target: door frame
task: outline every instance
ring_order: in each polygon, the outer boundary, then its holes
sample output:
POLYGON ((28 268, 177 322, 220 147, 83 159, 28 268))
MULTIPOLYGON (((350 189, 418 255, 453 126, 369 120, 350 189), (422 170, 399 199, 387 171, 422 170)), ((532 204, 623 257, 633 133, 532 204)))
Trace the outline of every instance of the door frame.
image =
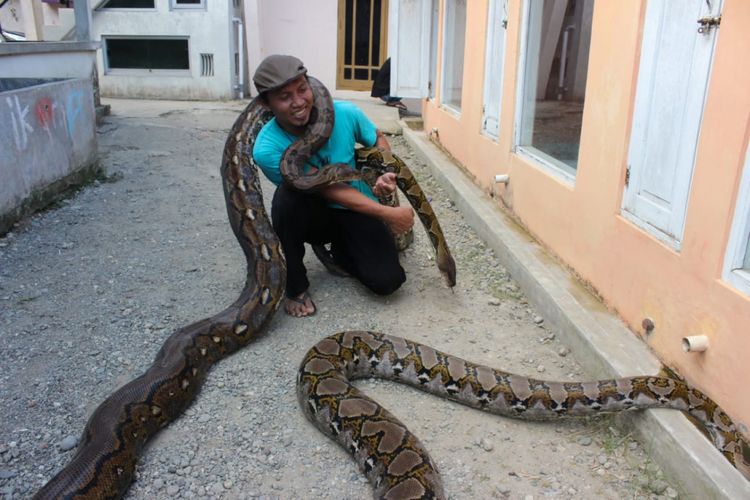
MULTIPOLYGON (((372 87, 372 79, 357 81, 359 80, 348 80, 344 78, 344 59, 346 16, 346 0, 338 0, 337 48, 336 71, 336 88, 343 90, 370 91, 372 87)), ((388 16, 389 0, 381 0, 381 28, 379 49, 380 61, 377 62, 377 68, 380 68, 387 58, 388 42, 388 16)), ((352 38, 356 39, 356 24, 353 19, 353 29, 352 38)), ((370 42, 372 42, 372 30, 373 28, 371 20, 370 27, 370 42)), ((350 68, 355 69, 357 65, 351 64, 350 68)), ((372 51, 370 50, 368 56, 372 58, 372 51)), ((371 70, 375 64, 366 67, 371 70)), ((374 1, 370 0, 371 7, 374 5, 374 1)), ((352 50, 352 57, 354 57, 354 50, 352 50)), ((356 1, 368 1, 366 0, 353 0, 356 1)))

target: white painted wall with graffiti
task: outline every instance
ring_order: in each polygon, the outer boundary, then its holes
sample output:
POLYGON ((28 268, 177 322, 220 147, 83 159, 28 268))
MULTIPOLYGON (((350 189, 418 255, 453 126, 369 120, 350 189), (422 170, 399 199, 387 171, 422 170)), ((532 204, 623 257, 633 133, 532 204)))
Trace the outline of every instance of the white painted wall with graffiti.
POLYGON ((22 216, 48 203, 70 186, 79 183, 97 171, 97 149, 95 129, 95 114, 91 79, 46 80, 36 79, 2 78, 0 82, 0 140, 3 145, 0 161, 0 233, 6 232, 12 223, 22 216))

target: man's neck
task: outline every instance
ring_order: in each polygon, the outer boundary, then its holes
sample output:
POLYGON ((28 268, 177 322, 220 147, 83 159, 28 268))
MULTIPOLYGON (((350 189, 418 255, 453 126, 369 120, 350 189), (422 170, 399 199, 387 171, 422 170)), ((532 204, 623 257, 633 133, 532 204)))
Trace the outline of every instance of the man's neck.
POLYGON ((302 137, 307 127, 305 124, 305 126, 297 127, 289 125, 283 125, 276 120, 282 130, 296 137, 302 137))

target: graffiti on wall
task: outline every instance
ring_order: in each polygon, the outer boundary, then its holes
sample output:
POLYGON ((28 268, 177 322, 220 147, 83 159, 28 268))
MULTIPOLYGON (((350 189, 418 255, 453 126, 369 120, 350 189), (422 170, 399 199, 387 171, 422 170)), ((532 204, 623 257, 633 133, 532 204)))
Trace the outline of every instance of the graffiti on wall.
POLYGON ((21 150, 25 150, 27 148, 29 140, 28 139, 30 133, 33 133, 34 130, 28 121, 27 117, 29 109, 28 106, 22 106, 18 96, 6 97, 6 101, 11 111, 11 120, 16 147, 21 150))
POLYGON ((50 96, 34 97, 36 98, 14 95, 5 98, 10 118, 9 122, 16 148, 20 151, 26 150, 29 146, 34 133, 38 130, 44 131, 50 140, 59 130, 64 132, 72 143, 76 143, 80 133, 86 133, 83 128, 86 124, 83 113, 85 93, 79 89, 72 89, 67 95, 64 102, 57 103, 55 98, 50 96))

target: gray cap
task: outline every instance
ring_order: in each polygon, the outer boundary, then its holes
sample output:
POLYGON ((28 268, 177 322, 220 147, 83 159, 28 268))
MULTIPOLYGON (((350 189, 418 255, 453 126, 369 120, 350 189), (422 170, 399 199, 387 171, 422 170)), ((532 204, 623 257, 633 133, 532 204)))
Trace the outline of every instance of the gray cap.
POLYGON ((258 92, 263 93, 281 87, 299 76, 308 73, 302 61, 293 56, 276 54, 266 57, 258 66, 253 77, 254 84, 258 92))

